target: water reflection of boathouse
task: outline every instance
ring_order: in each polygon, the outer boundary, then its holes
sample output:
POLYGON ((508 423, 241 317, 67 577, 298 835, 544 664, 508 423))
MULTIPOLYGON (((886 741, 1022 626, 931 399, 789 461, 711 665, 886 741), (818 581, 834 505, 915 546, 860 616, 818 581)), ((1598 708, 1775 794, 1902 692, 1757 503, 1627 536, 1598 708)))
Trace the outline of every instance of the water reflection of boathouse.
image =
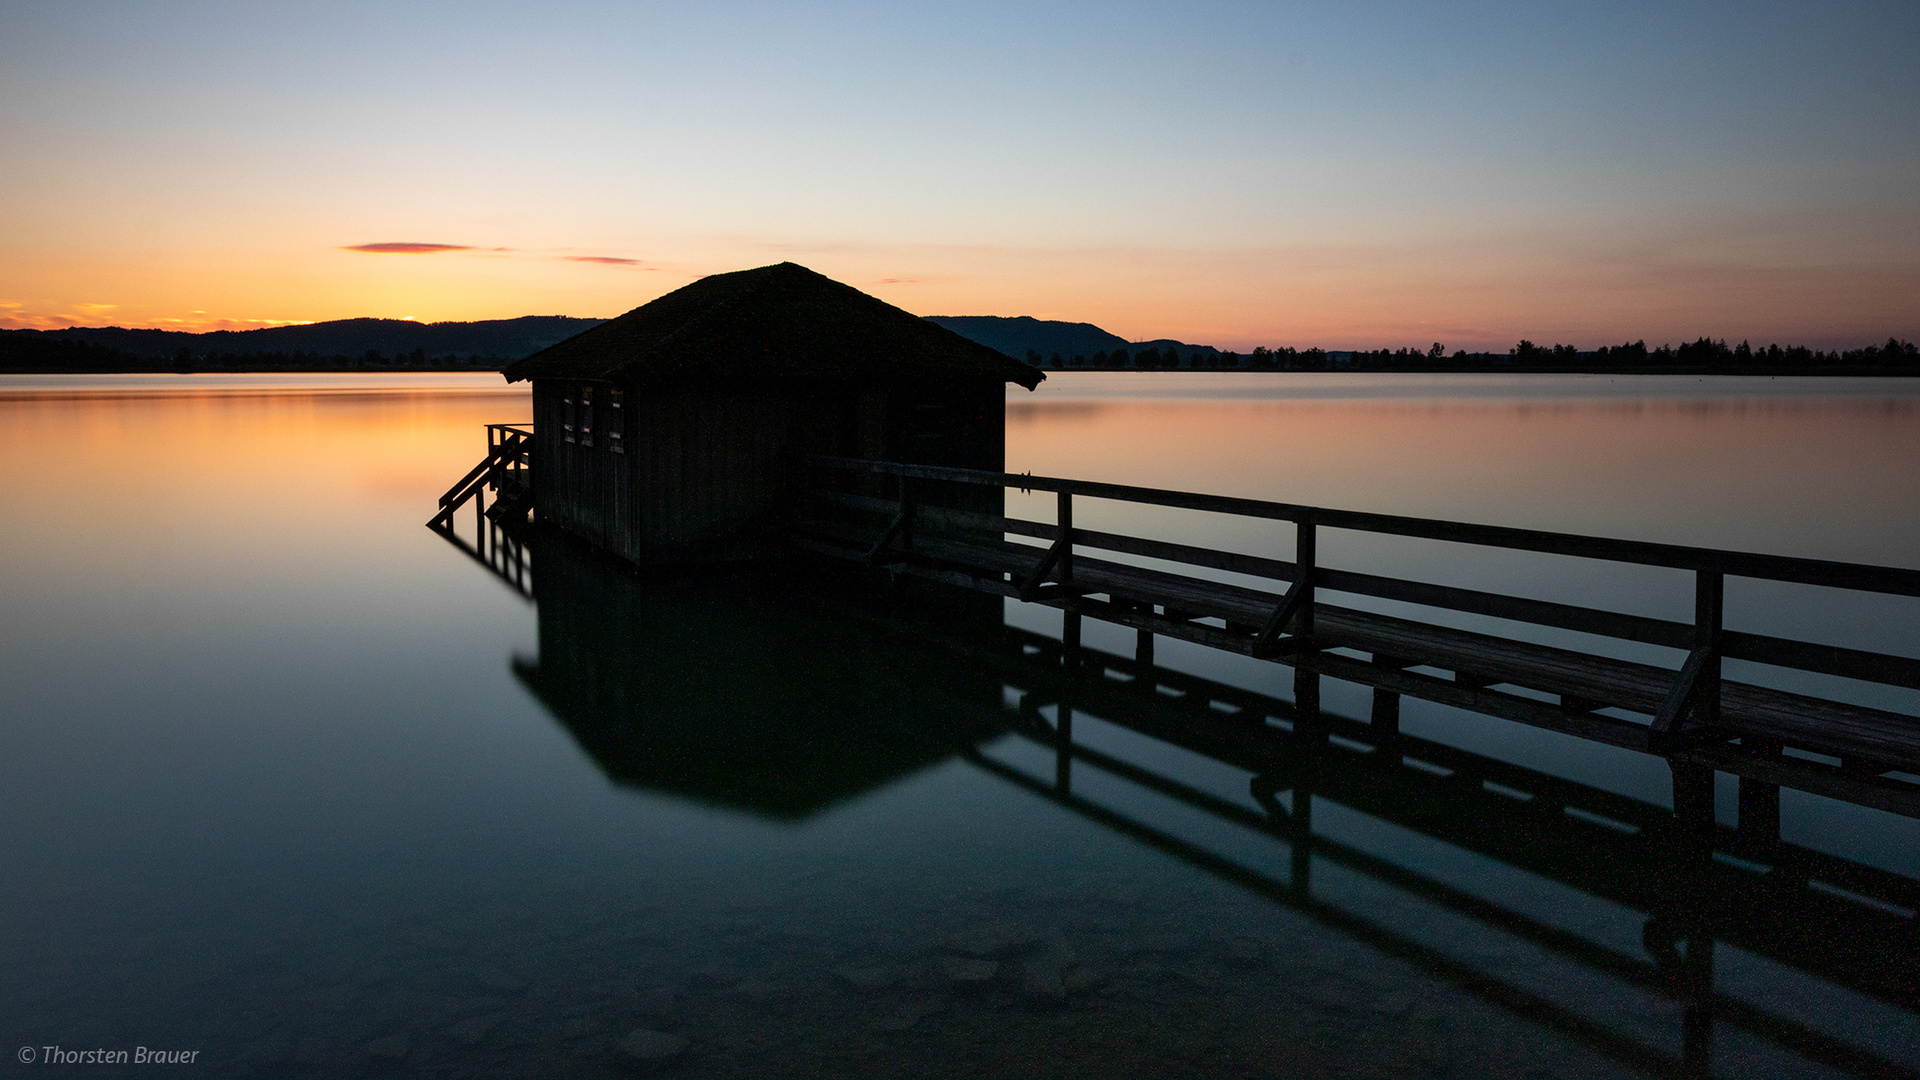
MULTIPOLYGON (((797 820, 925 768, 1006 730, 1009 721, 997 711, 1002 683, 991 671, 953 666, 909 637, 793 599, 793 584, 770 578, 642 579, 608 565, 604 556, 562 538, 542 542, 533 592, 539 611, 539 655, 513 661, 513 672, 566 728, 611 781, 777 819, 797 820)), ((948 627, 998 625, 999 612, 948 609, 948 627)))

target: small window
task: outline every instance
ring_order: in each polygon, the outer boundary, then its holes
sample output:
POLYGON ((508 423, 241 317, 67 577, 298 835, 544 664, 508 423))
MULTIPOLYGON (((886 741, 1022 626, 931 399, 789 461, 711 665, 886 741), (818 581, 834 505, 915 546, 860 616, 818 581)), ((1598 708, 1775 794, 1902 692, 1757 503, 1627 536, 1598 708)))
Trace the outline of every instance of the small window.
POLYGON ((573 390, 569 387, 564 396, 563 423, 563 437, 565 442, 573 444, 576 440, 576 403, 573 390))
POLYGON ((606 427, 607 446, 610 452, 624 454, 624 428, 623 391, 617 388, 609 390, 608 399, 608 415, 606 427))
POLYGON ((579 445, 590 447, 593 445, 593 407, 591 386, 583 386, 580 391, 580 402, 578 436, 579 445))

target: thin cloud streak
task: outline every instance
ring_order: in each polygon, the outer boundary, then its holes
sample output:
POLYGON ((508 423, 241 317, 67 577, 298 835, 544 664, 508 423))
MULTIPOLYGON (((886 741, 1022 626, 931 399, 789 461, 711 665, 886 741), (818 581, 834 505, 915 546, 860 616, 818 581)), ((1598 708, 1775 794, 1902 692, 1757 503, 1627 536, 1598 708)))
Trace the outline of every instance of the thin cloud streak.
POLYGON ((609 265, 636 266, 640 265, 640 261, 635 259, 605 256, 562 256, 567 261, 609 265))
POLYGON ((204 333, 217 330, 242 331, 292 325, 309 325, 316 320, 233 318, 209 318, 199 319, 166 317, 107 319, 100 314, 22 315, 0 310, 0 330, 28 330, 51 331, 80 328, 116 327, 130 329, 146 329, 204 333))
POLYGON ((435 243, 409 242, 378 242, 343 247, 341 250, 370 253, 415 254, 429 254, 453 251, 467 251, 474 250, 472 246, 435 243))

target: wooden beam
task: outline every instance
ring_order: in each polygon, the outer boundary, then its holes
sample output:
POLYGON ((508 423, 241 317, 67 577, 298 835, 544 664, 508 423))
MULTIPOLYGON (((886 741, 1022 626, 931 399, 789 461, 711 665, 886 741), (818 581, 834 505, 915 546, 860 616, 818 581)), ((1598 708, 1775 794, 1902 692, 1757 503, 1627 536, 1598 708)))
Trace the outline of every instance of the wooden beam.
POLYGON ((1309 515, 1297 521, 1295 573, 1292 583, 1255 638, 1253 655, 1263 657, 1275 655, 1279 636, 1283 630, 1291 630, 1296 643, 1291 651, 1297 651, 1311 641, 1313 632, 1312 613, 1316 577, 1317 543, 1315 523, 1309 515))
POLYGON ((1720 643, 1724 598, 1724 578, 1719 572, 1703 570, 1696 573, 1696 622, 1693 648, 1654 718, 1648 737, 1649 750, 1656 753, 1671 754, 1682 742, 1682 728, 1690 719, 1697 729, 1713 729, 1720 721, 1720 643))
POLYGON ((1058 500, 1057 538, 1040 562, 1018 587, 1023 600, 1033 599, 1046 576, 1057 567, 1060 585, 1070 587, 1072 580, 1072 548, 1074 539, 1071 494, 1061 493, 1058 500))
POLYGON ((1686 662, 1677 674, 1670 690, 1655 716, 1648 734, 1648 749, 1653 753, 1670 754, 1681 746, 1680 733, 1682 721, 1694 702, 1708 664, 1709 649, 1697 648, 1690 653, 1686 662))
POLYGON ((1296 580, 1289 588, 1280 603, 1255 637, 1253 654, 1262 657, 1276 655, 1281 632, 1293 623, 1308 602, 1312 588, 1302 580, 1296 580))
POLYGON ((1036 598, 1043 583, 1048 575, 1060 561, 1064 549, 1068 542, 1067 537, 1063 536, 1048 549, 1039 562, 1017 587, 1018 594, 1022 600, 1032 600, 1036 598))
POLYGON ((910 526, 914 512, 913 503, 903 501, 888 527, 867 552, 864 557, 866 563, 873 567, 884 561, 883 554, 896 538, 901 537, 910 526))

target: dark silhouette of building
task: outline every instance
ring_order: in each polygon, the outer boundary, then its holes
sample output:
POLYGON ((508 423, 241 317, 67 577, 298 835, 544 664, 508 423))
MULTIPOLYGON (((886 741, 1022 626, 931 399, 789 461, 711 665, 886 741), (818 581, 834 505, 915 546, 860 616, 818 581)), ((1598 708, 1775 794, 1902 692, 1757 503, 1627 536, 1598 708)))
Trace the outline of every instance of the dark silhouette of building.
MULTIPOLYGON (((538 607, 538 656, 515 658, 513 671, 614 783, 777 820, 796 821, 933 766, 1005 732, 1011 721, 1002 704, 1002 682, 994 670, 954 662, 953 653, 926 647, 926 620, 860 604, 855 588, 830 589, 825 599, 807 597, 805 584, 786 574, 642 574, 565 536, 539 535, 534 592, 538 607)), ((1000 632, 999 620, 937 619, 941 633, 962 640, 986 640, 1000 632)))
MULTIPOLYGON (((806 455, 836 455, 1000 471, 1004 468, 1004 387, 1011 382, 1032 390, 1045 376, 1033 367, 793 263, 780 264, 705 278, 513 364, 503 372, 509 381, 531 380, 534 389, 533 506, 538 518, 640 563, 710 561, 750 557, 775 549, 799 460, 806 455)), ((997 505, 963 505, 962 509, 999 514, 997 505)))

